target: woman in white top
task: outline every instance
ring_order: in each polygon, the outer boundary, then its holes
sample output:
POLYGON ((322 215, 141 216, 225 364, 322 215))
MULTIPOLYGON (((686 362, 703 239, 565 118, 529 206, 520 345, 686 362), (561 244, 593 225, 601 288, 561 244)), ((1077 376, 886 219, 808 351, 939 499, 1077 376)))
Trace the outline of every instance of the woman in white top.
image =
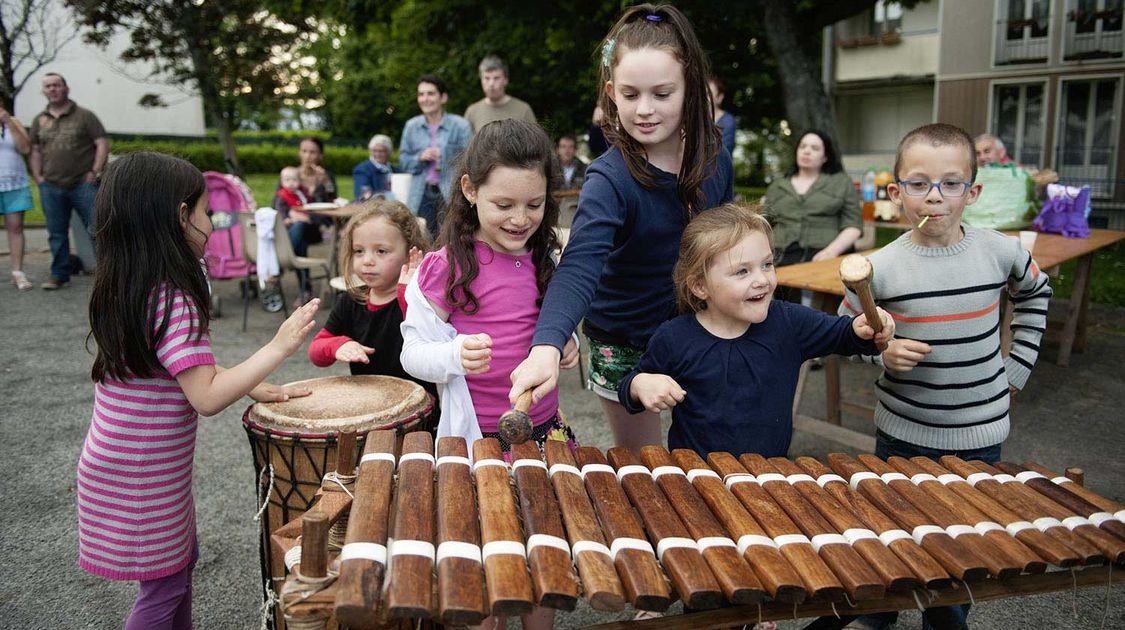
POLYGON ((33 203, 25 163, 23 157, 30 152, 30 139, 24 127, 0 105, 0 214, 4 214, 4 221, 9 240, 12 283, 21 291, 29 290, 34 287, 22 270, 24 249, 23 226, 24 212, 33 208, 33 203))

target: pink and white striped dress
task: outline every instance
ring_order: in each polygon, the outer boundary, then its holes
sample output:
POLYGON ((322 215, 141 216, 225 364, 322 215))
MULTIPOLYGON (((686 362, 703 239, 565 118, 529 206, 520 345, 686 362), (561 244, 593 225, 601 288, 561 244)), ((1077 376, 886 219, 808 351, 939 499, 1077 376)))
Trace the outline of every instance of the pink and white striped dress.
MULTIPOLYGON (((194 305, 181 293, 176 291, 167 333, 157 342, 156 353, 163 370, 150 378, 110 379, 96 383, 92 422, 78 463, 77 480, 79 527, 79 565, 86 571, 105 578, 119 580, 151 580, 174 574, 190 563, 196 540, 194 503, 191 488, 198 417, 174 376, 195 365, 215 364, 208 336, 188 332, 199 327, 194 305)), ((163 318, 164 308, 158 308, 153 326, 163 318)))

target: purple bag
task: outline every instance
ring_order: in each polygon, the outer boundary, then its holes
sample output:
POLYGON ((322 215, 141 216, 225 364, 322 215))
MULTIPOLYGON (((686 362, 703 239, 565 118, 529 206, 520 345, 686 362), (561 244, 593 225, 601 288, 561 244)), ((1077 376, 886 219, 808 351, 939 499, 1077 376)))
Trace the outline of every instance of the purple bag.
POLYGON ((1065 193, 1048 198, 1044 203, 1040 213, 1032 223, 1039 232, 1060 234, 1070 238, 1083 238, 1088 237, 1090 232, 1086 217, 1086 209, 1089 205, 1090 191, 1089 186, 1083 186, 1078 194, 1073 197, 1065 193))

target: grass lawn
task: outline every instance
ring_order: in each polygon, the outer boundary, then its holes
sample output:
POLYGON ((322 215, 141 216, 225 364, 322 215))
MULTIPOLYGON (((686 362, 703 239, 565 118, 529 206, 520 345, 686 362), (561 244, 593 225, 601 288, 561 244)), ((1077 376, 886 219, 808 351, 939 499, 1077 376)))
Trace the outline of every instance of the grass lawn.
MULTIPOLYGON (((262 174, 249 174, 244 179, 245 183, 249 186, 255 198, 256 206, 261 207, 268 207, 272 205, 272 201, 277 187, 279 177, 278 173, 266 173, 262 174)), ((353 190, 353 178, 349 175, 335 175, 338 192, 338 196, 351 199, 353 190)))

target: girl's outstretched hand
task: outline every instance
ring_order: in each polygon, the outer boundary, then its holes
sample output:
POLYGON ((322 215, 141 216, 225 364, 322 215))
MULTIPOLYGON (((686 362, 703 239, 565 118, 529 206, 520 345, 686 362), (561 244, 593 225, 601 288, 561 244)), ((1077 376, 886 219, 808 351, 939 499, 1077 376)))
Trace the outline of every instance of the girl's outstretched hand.
POLYGON ((571 337, 564 348, 560 362, 560 369, 571 369, 577 366, 580 357, 579 348, 573 337, 571 337))
POLYGON ((873 339, 877 347, 881 351, 886 350, 889 342, 894 336, 895 328, 895 323, 892 317, 882 308, 876 307, 880 319, 882 323, 882 330, 877 335, 867 321, 866 314, 862 313, 853 319, 852 326, 856 335, 862 339, 873 339))
POLYGON ((317 298, 296 309, 281 325, 277 333, 270 344, 286 357, 292 355, 304 342, 308 334, 316 324, 314 318, 321 301, 317 298))
POLYGON ((311 394, 311 389, 305 386, 297 385, 287 385, 281 386, 263 382, 250 391, 248 395, 254 400, 260 402, 282 402, 294 398, 307 396, 311 394))
POLYGON ((684 399, 686 392, 676 381, 667 375, 660 374, 638 373, 630 384, 630 397, 640 403, 650 412, 657 413, 673 407, 684 399))
POLYGON ((374 354, 375 348, 365 346, 353 340, 346 342, 337 349, 335 356, 337 361, 349 363, 354 362, 369 364, 370 362, 369 355, 374 354))
POLYGON ((509 394, 510 401, 514 406, 519 395, 528 390, 533 389, 533 401, 537 402, 557 387, 561 357, 559 350, 553 346, 547 345, 537 345, 532 348, 527 359, 520 363, 512 372, 510 376, 513 384, 509 394))
POLYGON ((411 247, 408 254, 408 262, 402 266, 399 279, 398 284, 403 285, 408 284, 415 274, 422 260, 423 256, 422 252, 416 247, 411 247))
POLYGON ((470 335, 465 338, 461 349, 461 362, 466 374, 477 374, 484 373, 489 370, 492 353, 491 347, 492 343, 490 336, 484 333, 470 335))

